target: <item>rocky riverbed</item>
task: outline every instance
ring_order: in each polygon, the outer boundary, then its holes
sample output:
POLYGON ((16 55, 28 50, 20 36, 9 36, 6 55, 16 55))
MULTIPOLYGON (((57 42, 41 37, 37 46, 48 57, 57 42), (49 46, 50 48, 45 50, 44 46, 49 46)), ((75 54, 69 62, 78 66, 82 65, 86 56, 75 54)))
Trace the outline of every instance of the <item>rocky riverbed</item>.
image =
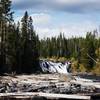
POLYGON ((100 84, 99 80, 97 81, 93 81, 91 78, 91 80, 84 78, 81 77, 81 78, 77 76, 73 76, 76 78, 74 80, 74 78, 70 80, 69 80, 67 76, 58 74, 42 74, 36 75, 32 74, 34 75, 24 75, 8 76, 1 76, 0 79, 0 93, 6 93, 19 92, 17 93, 22 92, 35 92, 52 93, 69 94, 82 94, 80 93, 84 94, 95 93, 100 93, 100 84))

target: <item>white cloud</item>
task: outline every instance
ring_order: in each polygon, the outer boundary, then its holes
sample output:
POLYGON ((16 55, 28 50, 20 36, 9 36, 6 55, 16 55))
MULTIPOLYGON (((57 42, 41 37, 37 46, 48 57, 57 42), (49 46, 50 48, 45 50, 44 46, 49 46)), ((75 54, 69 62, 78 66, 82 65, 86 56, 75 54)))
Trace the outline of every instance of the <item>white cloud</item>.
MULTIPOLYGON (((66 37, 79 36, 85 36, 85 35, 87 31, 91 31, 98 27, 96 23, 91 20, 98 18, 97 17, 94 13, 100 11, 100 1, 98 0, 49 0, 51 1, 47 0, 12 0, 14 5, 16 6, 15 9, 16 12, 20 11, 21 14, 23 13, 23 10, 29 10, 29 14, 30 12, 33 19, 33 24, 35 27, 36 32, 38 33, 40 38, 46 37, 50 37, 59 35, 60 32, 64 32, 66 37), (94 16, 94 18, 88 19, 86 18, 88 17, 83 18, 83 21, 81 17, 81 19, 82 21, 79 20, 79 22, 75 21, 77 18, 76 16, 74 19, 74 14, 78 14, 86 15, 86 13, 94 16), (70 20, 68 20, 68 23, 66 19, 64 23, 67 23, 65 24, 61 24, 60 22, 67 18, 67 16, 64 16, 60 18, 59 13, 60 15, 63 11, 68 13, 70 15, 72 19, 71 23, 70 25, 70 20), (49 10, 54 13, 55 11, 56 15, 56 18, 54 18, 53 14, 49 15, 50 14, 49 10), (47 11, 45 14, 44 10, 48 10, 47 11), (57 19, 57 22, 54 20, 57 19), (70 11, 71 13, 71 15, 69 13, 70 11), (94 12, 91 14, 89 13, 94 12), (65 18, 64 19, 63 19, 61 18, 65 18), (30 9, 31 7, 31 11, 30 9), (57 12, 58 11, 60 12, 57 12), (33 13, 34 12, 36 13, 33 13)), ((19 17, 16 15, 15 21, 20 21, 20 20, 22 16, 19 14, 19 17)))
MULTIPOLYGON (((41 13, 36 13, 29 15, 31 16, 33 20, 33 24, 36 25, 41 25, 39 24, 43 25, 47 25, 50 21, 51 23, 51 18, 52 18, 49 14, 41 13)), ((21 21, 22 16, 17 16, 16 14, 15 18, 15 22, 21 21)))
POLYGON ((36 13, 31 15, 33 19, 33 23, 36 25, 39 24, 43 24, 41 25, 49 23, 51 20, 51 16, 49 14, 41 13, 36 13))
MULTIPOLYGON (((83 38, 86 34, 86 32, 91 31, 92 31, 98 27, 96 23, 93 21, 86 20, 81 22, 73 23, 75 22, 71 23, 59 23, 55 25, 53 25, 54 23, 53 24, 52 22, 52 26, 50 22, 54 21, 51 19, 53 19, 49 14, 41 13, 36 13, 31 15, 33 19, 33 24, 35 28, 36 33, 39 35, 40 39, 46 37, 44 38, 48 37, 57 36, 61 33, 60 32, 64 33, 67 38, 71 38, 73 36, 78 36, 76 37, 83 36, 83 38)), ((14 18, 16 19, 16 21, 20 21, 21 17, 14 18)))
POLYGON ((60 33, 61 32, 65 34, 66 38, 71 38, 72 36, 77 37, 81 37, 79 36, 85 37, 86 33, 87 32, 88 32, 92 31, 98 27, 96 24, 90 21, 86 21, 82 23, 72 24, 67 24, 59 25, 56 27, 51 27, 53 28, 47 27, 42 28, 44 27, 40 28, 42 27, 36 27, 35 29, 36 31, 39 35, 40 39, 45 37, 45 38, 49 37, 58 36, 60 33))
POLYGON ((14 20, 16 24, 19 20, 20 23, 22 17, 20 16, 16 16, 14 20))

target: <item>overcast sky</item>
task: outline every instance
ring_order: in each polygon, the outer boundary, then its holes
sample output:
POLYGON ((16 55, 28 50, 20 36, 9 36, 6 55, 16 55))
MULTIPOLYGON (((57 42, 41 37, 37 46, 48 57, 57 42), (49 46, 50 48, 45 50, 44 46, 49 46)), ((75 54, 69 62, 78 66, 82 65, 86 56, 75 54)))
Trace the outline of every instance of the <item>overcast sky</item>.
POLYGON ((59 35, 60 32, 64 32, 65 36, 68 38, 74 36, 85 36, 87 31, 92 31, 100 26, 100 0, 12 0, 12 6, 14 13, 15 11, 14 18, 15 16, 15 21, 19 21, 22 17, 23 16, 25 11, 28 11, 29 15, 32 16, 33 20, 33 24, 36 31, 40 38, 55 36, 59 35))

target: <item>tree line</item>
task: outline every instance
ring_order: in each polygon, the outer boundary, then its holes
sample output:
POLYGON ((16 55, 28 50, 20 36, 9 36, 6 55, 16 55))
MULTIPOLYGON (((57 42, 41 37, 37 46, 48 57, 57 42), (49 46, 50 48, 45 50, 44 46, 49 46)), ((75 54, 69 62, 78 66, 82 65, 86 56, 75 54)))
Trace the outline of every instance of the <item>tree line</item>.
POLYGON ((65 57, 67 59, 71 60, 71 58, 74 58, 77 62, 78 60, 78 64, 80 64, 80 63, 84 65, 87 69, 91 69, 95 66, 97 62, 100 62, 100 37, 98 37, 99 31, 98 33, 96 29, 95 31, 91 32, 87 32, 87 33, 85 38, 81 37, 77 38, 78 37, 67 38, 63 35, 65 34, 59 33, 61 34, 57 37, 54 37, 40 40, 40 55, 41 59, 42 57, 46 58, 50 57, 48 58, 57 57, 55 58, 65 57))

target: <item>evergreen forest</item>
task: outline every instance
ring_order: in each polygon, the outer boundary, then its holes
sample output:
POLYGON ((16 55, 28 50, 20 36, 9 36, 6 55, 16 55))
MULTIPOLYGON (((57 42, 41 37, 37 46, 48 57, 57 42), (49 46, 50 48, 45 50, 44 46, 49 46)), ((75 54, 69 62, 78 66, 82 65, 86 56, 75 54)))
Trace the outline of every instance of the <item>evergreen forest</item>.
POLYGON ((21 21, 17 22, 17 24, 15 23, 14 18, 13 16, 15 12, 13 12, 11 8, 12 4, 13 3, 9 0, 1 0, 0 3, 0 74, 16 72, 17 74, 26 73, 28 74, 37 72, 39 68, 39 62, 41 59, 45 59, 50 60, 63 62, 66 61, 71 61, 72 63, 72 68, 75 73, 75 71, 82 72, 91 72, 96 74, 100 74, 100 35, 99 37, 100 32, 96 29, 94 31, 88 32, 87 32, 85 37, 74 37, 74 36, 71 38, 66 37, 64 33, 59 33, 59 36, 41 39, 39 39, 39 37, 37 33, 36 33, 33 25, 34 20, 28 13, 28 11, 26 11, 22 17, 21 21))

